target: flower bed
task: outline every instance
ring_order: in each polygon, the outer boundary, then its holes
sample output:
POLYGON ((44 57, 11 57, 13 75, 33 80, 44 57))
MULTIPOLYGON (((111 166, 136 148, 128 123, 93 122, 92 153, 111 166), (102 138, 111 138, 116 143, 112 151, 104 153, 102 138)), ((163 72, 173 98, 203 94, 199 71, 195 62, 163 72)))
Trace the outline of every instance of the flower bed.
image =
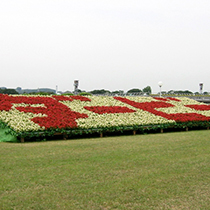
POLYGON ((203 104, 188 98, 174 98, 170 97, 166 98, 154 97, 126 97, 92 96, 87 97, 81 96, 59 96, 55 95, 51 96, 24 96, 22 95, 12 96, 0 94, 0 121, 5 125, 9 127, 12 134, 18 136, 50 135, 56 132, 68 134, 76 134, 84 132, 89 133, 94 132, 113 131, 130 129, 137 130, 162 128, 177 127, 188 127, 201 126, 208 127, 210 123, 210 105, 203 104))

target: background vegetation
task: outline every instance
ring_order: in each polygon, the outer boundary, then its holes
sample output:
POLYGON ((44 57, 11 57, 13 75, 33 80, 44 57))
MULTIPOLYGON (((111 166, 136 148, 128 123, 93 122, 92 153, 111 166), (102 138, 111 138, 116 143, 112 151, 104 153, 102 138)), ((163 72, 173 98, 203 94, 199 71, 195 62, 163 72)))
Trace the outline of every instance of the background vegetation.
MULTIPOLYGON (((125 94, 129 95, 131 94, 135 94, 144 95, 142 94, 151 95, 152 93, 152 89, 150 86, 147 86, 142 89, 142 90, 138 88, 134 88, 127 90, 129 91, 118 90, 112 91, 103 89, 99 89, 93 90, 88 92, 88 91, 78 89, 77 92, 80 95, 91 95, 89 94, 98 95, 106 95, 110 94, 121 95, 125 94)), ((56 94, 56 90, 48 88, 28 89, 23 89, 20 87, 15 88, 17 89, 8 89, 5 87, 1 87, 0 89, 0 93, 9 94, 40 94, 44 95, 49 94, 56 94)), ((163 89, 162 94, 168 95, 172 96, 171 95, 199 95, 201 94, 198 92, 193 92, 189 90, 174 90, 164 91, 163 89)), ((74 91, 66 91, 64 92, 58 91, 59 94, 74 94, 74 91)), ((205 91, 200 95, 204 96, 210 96, 209 92, 205 91)), ((157 93, 153 93, 154 94, 159 94, 157 93)))

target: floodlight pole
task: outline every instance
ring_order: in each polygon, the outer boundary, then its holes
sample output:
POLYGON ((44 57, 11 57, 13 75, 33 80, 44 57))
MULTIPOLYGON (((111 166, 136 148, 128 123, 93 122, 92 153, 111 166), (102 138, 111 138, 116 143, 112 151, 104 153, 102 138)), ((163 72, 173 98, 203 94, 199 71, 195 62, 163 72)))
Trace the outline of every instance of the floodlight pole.
POLYGON ((162 81, 159 81, 158 84, 160 88, 160 98, 161 96, 161 88, 163 84, 162 81))

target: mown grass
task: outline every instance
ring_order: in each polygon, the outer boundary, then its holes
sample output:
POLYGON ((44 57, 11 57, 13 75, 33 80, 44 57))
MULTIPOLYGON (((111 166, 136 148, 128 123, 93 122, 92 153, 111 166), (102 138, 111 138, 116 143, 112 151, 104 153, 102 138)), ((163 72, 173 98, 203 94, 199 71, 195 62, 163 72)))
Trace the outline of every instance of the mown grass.
POLYGON ((103 209, 174 209, 210 209, 210 131, 196 131, 156 134, 129 136, 98 138, 75 140, 26 143, 0 143, 0 165, 1 169, 0 202, 0 210, 14 209, 18 210, 31 209, 84 209, 88 210, 103 209))

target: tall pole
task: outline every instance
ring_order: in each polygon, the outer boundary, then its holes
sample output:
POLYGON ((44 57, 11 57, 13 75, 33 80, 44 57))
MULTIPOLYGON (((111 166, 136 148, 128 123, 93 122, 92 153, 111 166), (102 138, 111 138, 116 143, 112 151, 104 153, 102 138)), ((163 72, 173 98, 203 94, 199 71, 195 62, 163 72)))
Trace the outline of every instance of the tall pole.
POLYGON ((56 84, 56 96, 58 93, 58 86, 56 84))
POLYGON ((161 96, 161 85, 160 87, 160 98, 161 96))
POLYGON ((160 94, 159 94, 161 98, 161 88, 163 84, 162 81, 159 81, 158 84, 160 88, 160 94))

